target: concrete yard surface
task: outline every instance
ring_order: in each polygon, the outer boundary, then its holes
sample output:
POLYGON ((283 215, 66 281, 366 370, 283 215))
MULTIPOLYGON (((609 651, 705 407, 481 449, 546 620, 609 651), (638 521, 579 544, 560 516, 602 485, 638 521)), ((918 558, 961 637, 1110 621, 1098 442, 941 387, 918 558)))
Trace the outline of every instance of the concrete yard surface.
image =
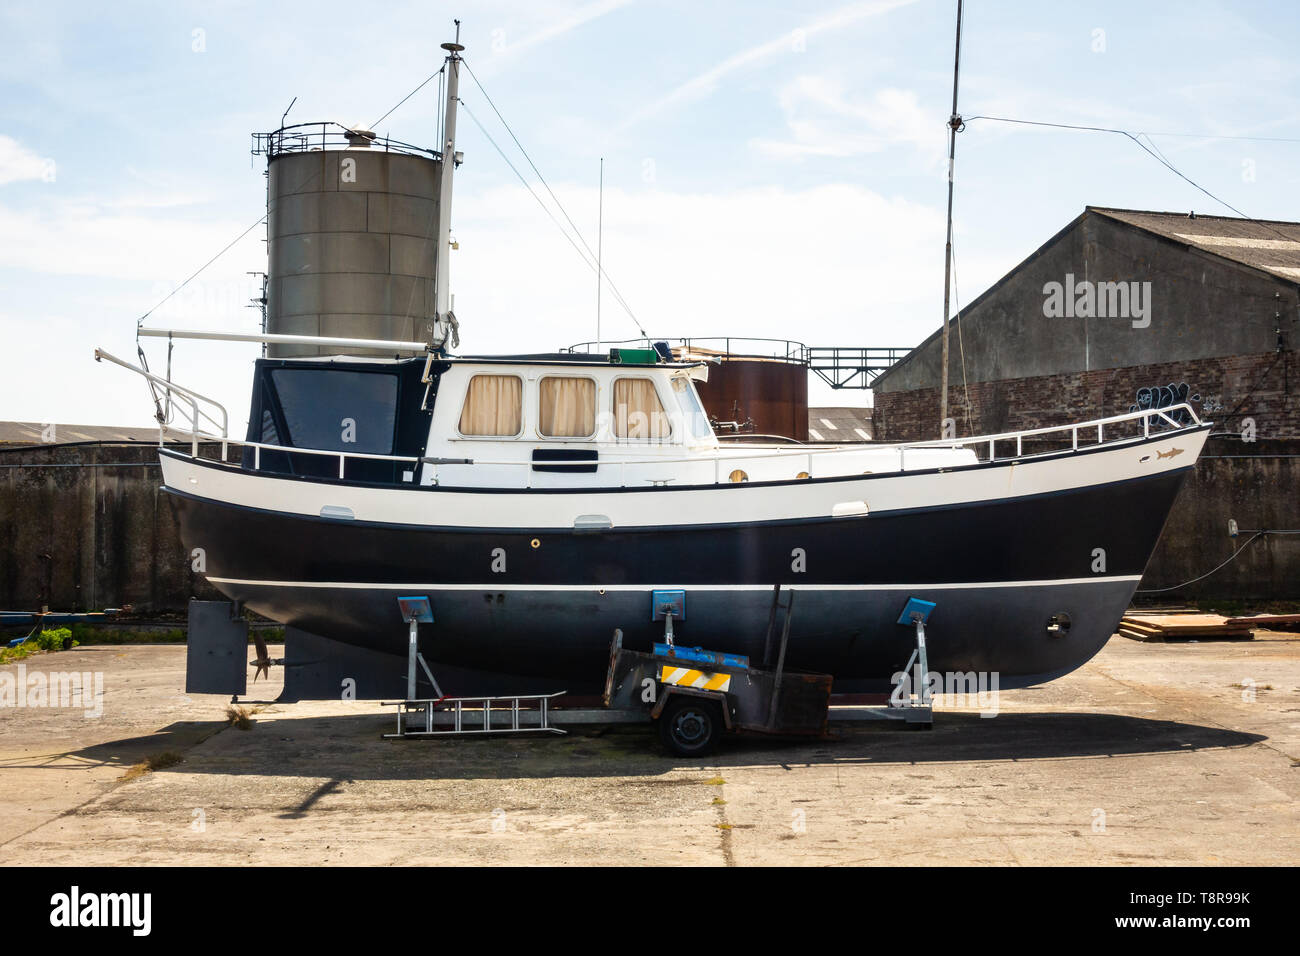
MULTIPOLYGON (((226 698, 184 695, 184 646, 91 647, 28 658, 26 672, 100 672, 105 682, 101 717, 68 707, 0 708, 0 862, 7 865, 322 864, 728 865, 1087 864, 1293 865, 1300 861, 1300 640, 1263 631, 1252 642, 1142 644, 1117 637, 1085 668, 1048 686, 999 694, 997 716, 982 718, 974 708, 940 708, 932 731, 908 731, 892 724, 852 725, 819 740, 729 739, 720 753, 701 762, 665 757, 649 727, 578 728, 569 736, 386 741, 394 716, 373 701, 246 705, 254 714, 248 731, 229 725, 226 698)), ((273 700, 280 686, 276 679, 250 684, 250 698, 273 700)))

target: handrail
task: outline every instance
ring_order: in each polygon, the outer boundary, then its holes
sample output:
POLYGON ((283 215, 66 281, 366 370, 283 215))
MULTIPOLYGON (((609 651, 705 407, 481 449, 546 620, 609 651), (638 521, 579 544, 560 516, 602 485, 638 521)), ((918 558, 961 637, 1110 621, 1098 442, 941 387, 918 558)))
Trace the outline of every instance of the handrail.
MULTIPOLYGON (((600 464, 618 465, 625 480, 627 465, 701 463, 714 462, 714 483, 721 483, 720 463, 806 457, 808 471, 811 475, 814 457, 861 452, 865 449, 898 452, 900 472, 905 471, 907 450, 935 448, 959 449, 987 445, 988 462, 1036 457, 1058 451, 1024 454, 1024 439, 1051 434, 1069 435, 1072 453, 1106 444, 1105 427, 1127 422, 1142 421, 1140 436, 1122 436, 1108 442, 1112 444, 1150 438, 1153 417, 1180 431, 1204 424, 1190 404, 1183 403, 1165 408, 1144 409, 1085 422, 979 436, 886 444, 870 444, 770 446, 752 454, 722 454, 722 449, 742 447, 715 445, 712 452, 685 456, 626 459, 600 464), (1016 441, 1016 455, 997 458, 997 442, 1016 441), (1097 442, 1080 445, 1080 430, 1096 428, 1097 442), (1174 416, 1190 418, 1190 424, 1178 420, 1174 416)), ((191 457, 198 458, 199 441, 220 442, 223 460, 226 464, 229 444, 254 449, 254 470, 260 470, 262 449, 280 453, 338 457, 338 477, 344 480, 348 458, 416 464, 422 463, 504 467, 533 467, 533 459, 460 459, 444 463, 419 457, 305 448, 229 438, 227 411, 219 402, 121 359, 101 349, 95 349, 95 360, 105 359, 138 374, 185 399, 190 407, 190 429, 176 429, 191 435, 191 457), (221 435, 208 434, 200 429, 201 417, 220 428, 221 435), (199 401, 214 407, 221 414, 220 422, 199 408, 199 401)), ((546 461, 547 469, 591 468, 591 460, 546 461)))
MULTIPOLYGON (((720 464, 769 459, 801 458, 806 460, 806 469, 811 475, 814 457, 855 453, 867 450, 881 452, 898 451, 900 472, 906 470, 906 451, 931 448, 961 449, 970 446, 988 446, 991 456, 984 461, 1013 461, 1058 453, 1061 449, 1024 454, 1024 437, 1053 433, 1070 434, 1072 453, 1149 438, 1151 419, 1161 419, 1176 431, 1200 426, 1202 422, 1190 405, 1184 403, 1164 409, 1150 409, 1069 425, 1053 426, 960 439, 944 439, 919 442, 883 444, 852 443, 836 446, 797 445, 772 447, 753 454, 718 454, 722 446, 714 449, 714 453, 689 456, 655 457, 598 462, 597 467, 619 467, 624 487, 627 465, 714 463, 714 484, 723 484, 720 464), (1104 426, 1139 420, 1143 422, 1142 435, 1126 435, 1108 440, 1104 439, 1104 426), (1016 455, 996 457, 996 442, 1013 440, 1017 442, 1016 455), (1097 428, 1098 442, 1081 445, 1079 432, 1097 428), (1193 420, 1187 424, 1180 423, 1173 416, 1184 412, 1193 420)), ((344 479, 347 459, 390 461, 397 463, 508 467, 531 467, 537 463, 530 459, 456 459, 439 461, 416 456, 402 456, 295 447, 256 441, 225 438, 191 430, 196 440, 193 457, 197 458, 197 441, 222 441, 224 462, 226 444, 254 449, 253 471, 260 471, 262 450, 285 454, 302 454, 338 458, 339 464, 338 478, 344 479)), ((589 460, 545 462, 547 469, 590 469, 593 463, 589 460)))
MULTIPOLYGON (((191 429, 176 429, 191 435, 191 454, 197 458, 197 448, 200 435, 208 440, 221 441, 223 461, 226 456, 228 440, 228 414, 224 406, 215 400, 148 371, 134 364, 119 358, 97 347, 94 352, 95 361, 106 359, 112 363, 141 375, 147 380, 159 385, 169 393, 174 392, 187 400, 191 409, 191 429), (221 430, 221 436, 208 436, 199 429, 200 418, 205 418, 221 430), (221 418, 220 422, 199 408, 199 401, 209 404, 219 411, 221 418)), ((160 437, 166 424, 160 421, 160 437)))
POLYGON ((364 148, 377 152, 393 152, 438 160, 442 157, 439 151, 376 135, 373 131, 350 128, 334 121, 316 121, 287 125, 267 133, 253 133, 252 155, 265 155, 271 158, 283 154, 333 149, 364 148))

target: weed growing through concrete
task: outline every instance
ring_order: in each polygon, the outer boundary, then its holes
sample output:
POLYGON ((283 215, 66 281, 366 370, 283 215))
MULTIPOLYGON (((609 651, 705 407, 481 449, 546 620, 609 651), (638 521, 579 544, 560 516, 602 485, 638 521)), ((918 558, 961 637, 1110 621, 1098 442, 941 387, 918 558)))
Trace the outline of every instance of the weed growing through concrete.
POLYGON ((138 778, 152 772, 170 767, 182 762, 185 758, 177 751, 165 751, 157 754, 150 755, 143 760, 132 766, 124 773, 121 779, 130 780, 138 778))

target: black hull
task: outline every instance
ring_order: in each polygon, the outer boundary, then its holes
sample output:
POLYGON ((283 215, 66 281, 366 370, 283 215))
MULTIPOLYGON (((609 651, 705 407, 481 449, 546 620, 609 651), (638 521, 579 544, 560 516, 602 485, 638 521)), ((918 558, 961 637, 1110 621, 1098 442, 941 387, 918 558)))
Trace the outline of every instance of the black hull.
POLYGON ((1050 680, 1083 664, 1107 642, 1128 604, 1187 472, 1187 468, 1153 476, 1036 496, 845 518, 713 527, 686 526, 598 533, 458 530, 316 518, 233 506, 169 489, 187 548, 204 548, 208 576, 223 593, 268 617, 333 640, 394 654, 404 653, 408 634, 395 602, 398 595, 425 594, 432 600, 436 623, 422 630, 424 656, 450 665, 550 679, 573 693, 598 689, 604 677, 610 634, 619 626, 629 648, 647 649, 663 627, 650 621, 650 591, 657 586, 687 588, 686 618, 676 628, 680 642, 761 657, 774 583, 795 588, 789 666, 834 674, 840 690, 881 691, 906 663, 913 645, 912 631, 894 623, 908 596, 937 602, 928 630, 931 671, 996 672, 1004 689, 1050 680), (1072 625, 1062 637, 1048 632, 1048 619, 1065 612, 1072 625), (807 554, 805 571, 792 569, 795 548, 807 554), (505 571, 493 571, 495 549, 505 552, 505 571), (1105 550, 1105 571, 1094 570, 1098 548, 1105 550))

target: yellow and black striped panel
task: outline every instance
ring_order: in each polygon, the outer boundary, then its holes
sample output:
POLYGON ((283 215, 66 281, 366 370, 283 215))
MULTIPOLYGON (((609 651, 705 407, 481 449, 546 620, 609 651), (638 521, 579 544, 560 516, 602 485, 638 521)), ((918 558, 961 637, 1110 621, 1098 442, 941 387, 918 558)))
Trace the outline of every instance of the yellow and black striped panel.
POLYGON ((689 668, 670 665, 661 665, 660 681, 665 684, 725 692, 729 690, 732 675, 724 673, 713 673, 689 668))

